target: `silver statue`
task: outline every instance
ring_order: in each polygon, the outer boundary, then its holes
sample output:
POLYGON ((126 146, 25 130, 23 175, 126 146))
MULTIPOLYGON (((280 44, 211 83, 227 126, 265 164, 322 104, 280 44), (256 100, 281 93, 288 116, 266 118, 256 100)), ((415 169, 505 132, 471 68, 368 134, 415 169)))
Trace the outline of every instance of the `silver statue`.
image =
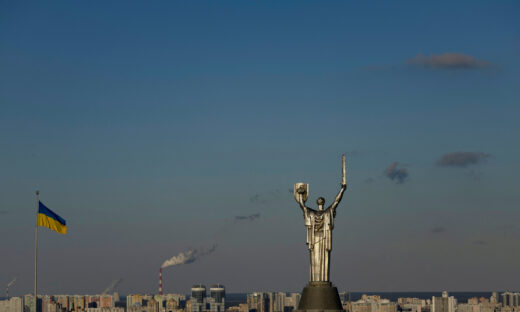
POLYGON ((308 195, 308 184, 302 183, 296 183, 294 187, 294 195, 302 210, 304 215, 305 225, 307 228, 307 243, 310 253, 310 282, 329 282, 330 260, 330 254, 332 247, 332 231, 334 227, 334 220, 336 213, 336 209, 342 198, 343 194, 347 187, 346 180, 346 160, 345 155, 342 155, 342 177, 341 188, 332 205, 324 209, 325 200, 322 196, 317 199, 318 210, 311 209, 305 205, 308 195))

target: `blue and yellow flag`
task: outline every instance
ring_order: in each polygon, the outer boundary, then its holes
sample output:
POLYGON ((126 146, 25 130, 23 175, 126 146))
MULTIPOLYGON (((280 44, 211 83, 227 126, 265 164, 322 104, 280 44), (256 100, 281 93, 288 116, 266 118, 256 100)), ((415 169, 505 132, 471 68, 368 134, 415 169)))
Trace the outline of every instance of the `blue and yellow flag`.
POLYGON ((66 234, 67 230, 66 221, 48 208, 39 200, 38 219, 38 226, 43 226, 62 234, 66 234))

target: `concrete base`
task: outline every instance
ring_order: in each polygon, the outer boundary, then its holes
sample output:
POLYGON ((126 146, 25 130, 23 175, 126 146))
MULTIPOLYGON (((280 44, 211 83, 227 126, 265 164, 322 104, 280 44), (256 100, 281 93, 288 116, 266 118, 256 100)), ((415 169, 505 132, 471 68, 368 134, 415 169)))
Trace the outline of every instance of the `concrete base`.
POLYGON ((331 282, 310 282, 303 290, 301 298, 299 303, 298 308, 295 312, 302 312, 306 311, 311 312, 325 311, 330 312, 344 312, 338 293, 337 288, 332 286, 331 282))

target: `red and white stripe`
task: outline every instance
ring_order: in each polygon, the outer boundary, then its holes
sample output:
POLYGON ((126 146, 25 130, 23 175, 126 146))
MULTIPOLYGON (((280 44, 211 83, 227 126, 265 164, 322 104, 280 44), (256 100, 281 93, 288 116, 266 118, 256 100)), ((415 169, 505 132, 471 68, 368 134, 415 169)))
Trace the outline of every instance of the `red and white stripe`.
POLYGON ((162 279, 162 268, 160 268, 159 271, 159 295, 162 295, 163 294, 162 279))

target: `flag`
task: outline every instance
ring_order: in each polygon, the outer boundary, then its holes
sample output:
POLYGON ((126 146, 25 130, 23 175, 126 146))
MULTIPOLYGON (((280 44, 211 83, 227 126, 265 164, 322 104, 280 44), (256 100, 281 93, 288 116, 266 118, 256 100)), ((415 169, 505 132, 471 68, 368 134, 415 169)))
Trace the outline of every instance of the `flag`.
POLYGON ((48 208, 39 200, 38 219, 37 225, 40 226, 46 227, 59 233, 64 234, 67 232, 66 221, 48 208))

